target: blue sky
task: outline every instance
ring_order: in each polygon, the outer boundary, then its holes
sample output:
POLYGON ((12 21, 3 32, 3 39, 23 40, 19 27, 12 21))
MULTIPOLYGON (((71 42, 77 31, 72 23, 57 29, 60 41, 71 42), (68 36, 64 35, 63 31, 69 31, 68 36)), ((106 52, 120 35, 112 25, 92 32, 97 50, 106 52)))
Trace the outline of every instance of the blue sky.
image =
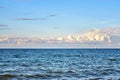
POLYGON ((0 36, 7 35, 18 37, 24 36, 25 37, 38 37, 36 38, 45 37, 50 37, 48 38, 63 36, 71 35, 82 34, 86 31, 93 29, 101 29, 115 27, 119 28, 120 22, 120 0, 0 0, 0 36))

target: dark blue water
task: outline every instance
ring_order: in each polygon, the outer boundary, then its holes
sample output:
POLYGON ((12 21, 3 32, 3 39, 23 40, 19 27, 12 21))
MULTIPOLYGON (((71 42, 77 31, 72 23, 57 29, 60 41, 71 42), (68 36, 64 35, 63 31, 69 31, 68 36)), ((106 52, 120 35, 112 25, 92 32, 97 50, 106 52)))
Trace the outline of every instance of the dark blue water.
POLYGON ((0 80, 120 80, 120 49, 0 49, 0 80))

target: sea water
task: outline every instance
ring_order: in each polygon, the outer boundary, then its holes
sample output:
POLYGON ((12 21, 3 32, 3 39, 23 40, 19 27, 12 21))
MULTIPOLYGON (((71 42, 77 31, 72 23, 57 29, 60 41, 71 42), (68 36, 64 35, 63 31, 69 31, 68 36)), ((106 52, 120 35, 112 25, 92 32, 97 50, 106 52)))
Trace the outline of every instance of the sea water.
POLYGON ((0 80, 120 80, 120 49, 0 49, 0 80))

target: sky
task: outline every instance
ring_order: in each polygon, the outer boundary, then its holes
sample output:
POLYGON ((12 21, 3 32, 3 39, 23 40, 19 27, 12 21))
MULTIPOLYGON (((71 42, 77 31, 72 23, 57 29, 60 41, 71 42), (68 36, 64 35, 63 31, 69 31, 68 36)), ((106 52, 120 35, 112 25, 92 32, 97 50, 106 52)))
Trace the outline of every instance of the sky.
POLYGON ((120 48, 120 0, 0 0, 0 48, 29 48, 97 48, 95 47, 102 48, 120 48))

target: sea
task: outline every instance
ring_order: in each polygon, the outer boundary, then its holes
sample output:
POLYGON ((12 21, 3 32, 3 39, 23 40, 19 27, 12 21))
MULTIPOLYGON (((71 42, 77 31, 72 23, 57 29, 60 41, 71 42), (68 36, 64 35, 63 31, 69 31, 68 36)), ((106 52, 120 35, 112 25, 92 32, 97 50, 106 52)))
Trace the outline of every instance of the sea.
POLYGON ((0 49, 0 80, 120 80, 120 49, 0 49))

